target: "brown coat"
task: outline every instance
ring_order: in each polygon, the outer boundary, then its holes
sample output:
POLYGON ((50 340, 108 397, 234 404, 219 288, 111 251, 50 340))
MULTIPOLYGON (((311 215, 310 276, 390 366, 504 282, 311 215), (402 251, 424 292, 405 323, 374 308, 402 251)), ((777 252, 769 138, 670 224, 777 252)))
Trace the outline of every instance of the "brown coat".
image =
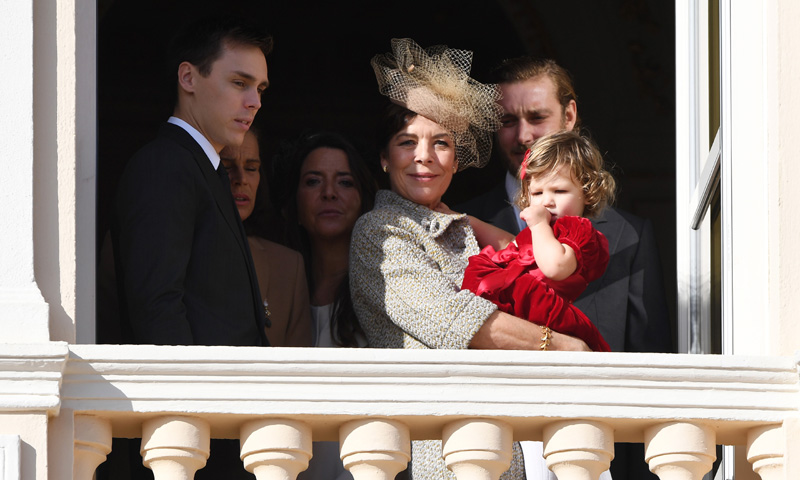
POLYGON ((313 346, 312 339, 309 295, 308 290, 303 259, 299 252, 256 236, 247 236, 250 247, 261 293, 262 299, 267 300, 270 313, 271 327, 266 327, 266 334, 271 346, 284 347, 313 346))

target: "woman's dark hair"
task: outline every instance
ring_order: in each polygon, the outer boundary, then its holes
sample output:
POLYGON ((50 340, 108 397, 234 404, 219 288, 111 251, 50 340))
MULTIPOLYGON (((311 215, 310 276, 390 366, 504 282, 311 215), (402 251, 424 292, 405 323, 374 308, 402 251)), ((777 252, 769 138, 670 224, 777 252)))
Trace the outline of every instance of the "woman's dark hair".
MULTIPOLYGON (((272 202, 282 213, 285 219, 284 244, 301 252, 304 258, 309 288, 309 292, 314 292, 311 243, 307 232, 300 226, 296 199, 303 163, 310 153, 319 148, 331 148, 343 151, 346 155, 351 174, 361 198, 360 215, 372 209, 377 188, 377 184, 358 151, 345 137, 335 132, 322 131, 314 133, 305 133, 293 143, 282 145, 272 162, 272 173, 269 177, 272 202)), ((333 307, 331 326, 335 341, 343 347, 356 347, 356 333, 363 333, 355 315, 350 296, 349 278, 345 277, 337 292, 333 307)))
POLYGON ((378 126, 376 142, 381 155, 386 155, 388 144, 392 137, 405 127, 411 121, 417 116, 417 113, 410 110, 398 104, 393 103, 389 103, 384 110, 381 120, 378 126))
MULTIPOLYGON (((243 224, 247 235, 251 235, 258 236, 277 243, 283 243, 284 220, 274 207, 271 200, 270 193, 270 164, 262 157, 259 172, 260 179, 255 198, 253 211, 247 219, 243 220, 243 224)), ((260 133, 256 126, 251 126, 250 131, 255 137, 257 142, 260 154, 265 151, 262 145, 260 133)))
POLYGON ((269 167, 266 162, 262 162, 259 168, 260 181, 256 193, 253 211, 249 217, 243 221, 244 226, 247 234, 257 236, 280 243, 281 234, 283 221, 277 213, 270 202, 268 182, 269 174, 269 167))

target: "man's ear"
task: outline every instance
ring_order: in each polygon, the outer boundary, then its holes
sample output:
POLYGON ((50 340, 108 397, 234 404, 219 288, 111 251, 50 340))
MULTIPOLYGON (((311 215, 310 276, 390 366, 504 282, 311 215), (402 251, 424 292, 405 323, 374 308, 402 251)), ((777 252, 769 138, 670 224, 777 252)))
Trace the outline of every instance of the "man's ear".
POLYGON ((188 92, 194 92, 195 88, 195 78, 199 74, 194 65, 189 62, 185 61, 178 66, 178 83, 180 88, 188 92))
POLYGON ((570 100, 568 104, 564 110, 565 129, 568 131, 572 131, 577 121, 577 105, 575 100, 570 100))

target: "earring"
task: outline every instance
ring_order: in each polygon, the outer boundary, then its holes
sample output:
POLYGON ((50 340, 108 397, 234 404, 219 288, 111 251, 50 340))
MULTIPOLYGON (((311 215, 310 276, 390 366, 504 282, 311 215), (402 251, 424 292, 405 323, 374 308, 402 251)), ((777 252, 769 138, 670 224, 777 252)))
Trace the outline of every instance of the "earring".
POLYGON ((388 173, 388 165, 383 165, 382 170, 383 168, 384 173, 388 173))

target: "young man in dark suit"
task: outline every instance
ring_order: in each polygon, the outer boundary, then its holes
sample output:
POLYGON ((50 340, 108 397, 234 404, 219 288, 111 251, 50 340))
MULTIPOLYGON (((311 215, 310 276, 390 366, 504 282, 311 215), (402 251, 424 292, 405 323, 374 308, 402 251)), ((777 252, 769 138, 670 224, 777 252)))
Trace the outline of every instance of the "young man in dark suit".
MULTIPOLYGON (((137 152, 127 165, 117 193, 115 222, 112 231, 122 322, 122 342, 135 344, 269 346, 265 333, 266 316, 246 236, 231 194, 227 172, 220 164, 219 152, 227 145, 240 146, 261 105, 261 96, 268 85, 267 54, 272 50, 272 38, 259 28, 236 19, 218 16, 194 22, 176 37, 171 47, 171 72, 177 96, 172 116, 161 127, 156 138, 137 152)), ((196 479, 255 479, 241 464, 238 440, 211 439, 211 454, 205 467, 196 472, 196 479)), ((151 472, 142 466, 138 442, 118 439, 108 460, 108 478, 153 479, 151 472)))
POLYGON ((121 180, 116 199, 115 248, 125 342, 141 344, 217 345, 247 346, 268 345, 265 333, 265 316, 247 241, 232 198, 225 168, 220 167, 219 151, 226 145, 240 146, 261 105, 260 97, 269 84, 266 57, 272 47, 272 38, 259 29, 229 18, 200 20, 175 38, 171 54, 177 96, 173 114, 161 128, 156 139, 143 147, 129 162, 121 180))
MULTIPOLYGON (((594 322, 613 351, 638 352, 673 352, 672 335, 664 290, 660 263, 651 222, 617 208, 609 207, 597 218, 592 219, 593 226, 605 235, 609 243, 610 261, 604 275, 590 284, 574 304, 594 322)), ((580 126, 575 93, 569 74, 552 60, 522 57, 507 60, 495 69, 492 81, 498 83, 503 97, 497 102, 505 109, 496 138, 496 145, 506 163, 507 171, 504 181, 486 193, 454 208, 515 234, 526 226, 512 202, 520 186, 516 176, 526 151, 539 137, 561 130, 572 130, 580 126)), ((616 459, 611 469, 614 480, 655 478, 647 469, 640 446, 617 445, 616 459)))

